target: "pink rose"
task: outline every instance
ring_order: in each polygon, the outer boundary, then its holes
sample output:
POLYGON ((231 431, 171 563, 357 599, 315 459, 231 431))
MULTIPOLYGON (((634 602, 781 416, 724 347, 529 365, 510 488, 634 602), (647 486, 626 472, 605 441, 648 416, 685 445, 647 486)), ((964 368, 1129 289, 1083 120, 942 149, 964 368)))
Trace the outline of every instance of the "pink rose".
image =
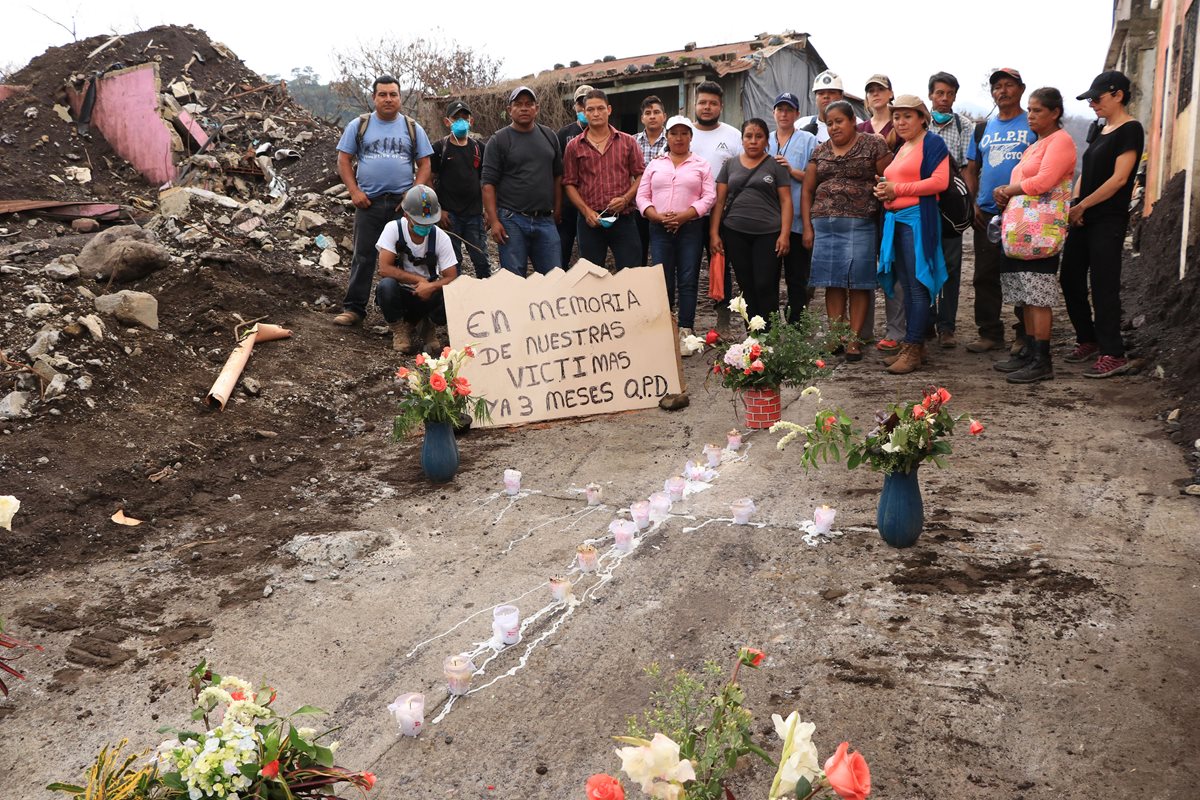
POLYGON ((415 359, 415 363, 417 366, 421 366, 425 364, 426 360, 424 353, 418 353, 415 359))
POLYGON ((590 776, 586 784, 586 794, 587 800, 625 800, 625 794, 619 780, 607 774, 600 773, 590 776))
POLYGON ((921 405, 915 405, 912 410, 912 415, 914 419, 919 420, 925 417, 927 413, 925 408, 921 405))
POLYGON ((261 770, 260 774, 267 779, 274 779, 278 777, 280 767, 278 759, 276 759, 264 765, 261 770))
POLYGON ((971 419, 970 424, 969 431, 971 435, 979 435, 985 430, 985 426, 977 420, 971 419))
POLYGON ((740 662, 745 665, 757 669, 765 658, 765 653, 758 649, 747 647, 741 647, 738 656, 740 662))
POLYGON ((720 337, 718 332, 714 329, 710 329, 710 331, 706 334, 705 341, 707 345, 713 345, 717 343, 720 337))
POLYGON ((814 362, 818 369, 823 369, 826 367, 826 363, 821 359, 818 359, 814 362))
POLYGON ((430 375, 429 383, 431 388, 436 392, 443 392, 447 387, 447 383, 444 377, 438 373, 434 373, 430 375))
POLYGON ((865 758, 858 752, 848 753, 849 746, 848 742, 841 742, 834 755, 827 760, 824 767, 827 779, 832 789, 844 800, 864 800, 870 793, 871 785, 869 769, 865 758))

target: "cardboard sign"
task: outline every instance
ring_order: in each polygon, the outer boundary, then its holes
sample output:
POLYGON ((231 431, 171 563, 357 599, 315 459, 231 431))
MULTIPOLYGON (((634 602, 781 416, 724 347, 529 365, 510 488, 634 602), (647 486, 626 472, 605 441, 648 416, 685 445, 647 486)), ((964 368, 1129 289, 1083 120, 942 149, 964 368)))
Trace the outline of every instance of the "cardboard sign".
POLYGON ((444 288, 449 336, 456 349, 471 344, 477 355, 463 370, 476 394, 488 400, 494 425, 512 425, 551 419, 654 407, 664 394, 680 392, 679 362, 676 353, 676 330, 671 319, 662 268, 628 268, 615 274, 581 259, 567 273, 558 268, 546 275, 534 274, 524 279, 502 268, 484 280, 461 275, 444 288))

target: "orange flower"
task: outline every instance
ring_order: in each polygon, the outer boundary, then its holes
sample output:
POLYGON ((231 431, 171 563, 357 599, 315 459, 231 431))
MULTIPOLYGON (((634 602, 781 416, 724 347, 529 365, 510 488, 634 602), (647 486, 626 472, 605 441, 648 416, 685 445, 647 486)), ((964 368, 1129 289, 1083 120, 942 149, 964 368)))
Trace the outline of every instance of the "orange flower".
POLYGON ((758 649, 747 647, 740 647, 738 657, 740 663, 753 668, 758 668, 765 658, 765 653, 758 649))
POLYGON ((756 372, 763 372, 765 368, 764 363, 759 359, 754 360, 750 366, 750 370, 756 372))
POLYGON ((951 394, 944 387, 939 387, 937 390, 937 395, 941 403, 944 404, 949 402, 951 398, 951 394))
POLYGON ((713 366, 712 370, 714 374, 720 374, 721 372, 721 366, 718 364, 713 364, 713 366))
POLYGON ((919 420, 925 417, 927 412, 924 406, 920 405, 914 405, 912 412, 913 419, 919 420))
POLYGON ((230 695, 231 699, 235 701, 243 701, 247 699, 243 691, 239 689, 236 689, 232 691, 231 690, 230 695))
POLYGON ((625 800, 625 794, 623 788, 617 779, 607 774, 597 773, 588 778, 586 785, 586 794, 587 800, 625 800))
POLYGON ((435 372, 430 375, 429 382, 430 387, 436 392, 440 392, 445 391, 447 387, 447 383, 444 377, 440 374, 435 372))
POLYGON ((408 369, 404 367, 400 367, 396 373, 396 379, 406 379, 409 373, 408 369))
POLYGON ((445 346, 441 353, 441 358, 445 358, 449 357, 452 352, 450 346, 445 346))
POLYGON ((848 742, 841 742, 834 755, 825 762, 825 774, 831 788, 844 800, 864 800, 870 794, 871 784, 869 769, 865 758, 858 752, 848 753, 849 746, 848 742))
POLYGON ((751 347, 749 351, 749 355, 752 360, 759 358, 762 352, 761 345, 756 344, 751 347))
POLYGON ((475 352, 472 347, 468 345, 463 350, 464 354, 469 357, 475 357, 475 352))
POLYGON ((985 428, 984 424, 974 419, 971 419, 970 424, 969 431, 971 435, 978 435, 984 432, 985 428))
POLYGON ((365 789, 369 790, 373 788, 377 780, 376 776, 371 772, 362 772, 362 780, 365 785, 365 789))
POLYGON ((823 369, 826 367, 826 363, 821 359, 816 359, 815 364, 819 369, 823 369))
POLYGON ((471 392, 471 388, 468 381, 465 377, 457 377, 454 381, 454 387, 453 391, 456 396, 465 397, 469 396, 471 392))
POLYGON ((421 366, 425 364, 426 358, 424 353, 418 353, 415 359, 415 363, 417 366, 421 366))
POLYGON ((705 341, 707 345, 713 345, 717 343, 720 337, 719 333, 714 329, 710 329, 710 331, 706 334, 705 341))
POLYGON ((835 425, 837 421, 837 417, 830 415, 823 420, 822 428, 824 432, 828 432, 832 430, 835 425))
POLYGON ((260 774, 264 777, 270 779, 274 779, 278 777, 280 767, 278 759, 276 759, 264 765, 261 770, 260 774))

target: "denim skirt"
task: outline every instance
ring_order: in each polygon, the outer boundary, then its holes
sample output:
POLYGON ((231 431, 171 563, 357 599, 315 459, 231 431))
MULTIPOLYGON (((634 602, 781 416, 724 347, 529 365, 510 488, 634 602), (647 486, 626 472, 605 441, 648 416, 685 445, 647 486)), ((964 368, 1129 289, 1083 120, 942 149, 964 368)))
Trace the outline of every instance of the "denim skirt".
POLYGON ((876 276, 878 256, 877 228, 875 219, 847 217, 814 217, 812 221, 814 232, 810 286, 815 287, 873 290, 878 286, 876 276))

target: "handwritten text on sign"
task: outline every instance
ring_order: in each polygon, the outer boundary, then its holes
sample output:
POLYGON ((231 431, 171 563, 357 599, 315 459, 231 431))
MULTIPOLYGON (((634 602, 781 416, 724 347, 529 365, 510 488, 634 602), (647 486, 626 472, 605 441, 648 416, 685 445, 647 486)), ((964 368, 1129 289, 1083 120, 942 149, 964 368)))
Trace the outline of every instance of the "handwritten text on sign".
POLYGON ((519 424, 542 420, 653 407, 664 394, 680 392, 674 337, 661 268, 631 268, 614 274, 582 260, 568 271, 555 270, 546 276, 534 274, 524 279, 503 269, 484 281, 462 275, 445 288, 449 334, 454 347, 473 345, 477 355, 463 370, 475 394, 487 398, 495 425, 519 424))

